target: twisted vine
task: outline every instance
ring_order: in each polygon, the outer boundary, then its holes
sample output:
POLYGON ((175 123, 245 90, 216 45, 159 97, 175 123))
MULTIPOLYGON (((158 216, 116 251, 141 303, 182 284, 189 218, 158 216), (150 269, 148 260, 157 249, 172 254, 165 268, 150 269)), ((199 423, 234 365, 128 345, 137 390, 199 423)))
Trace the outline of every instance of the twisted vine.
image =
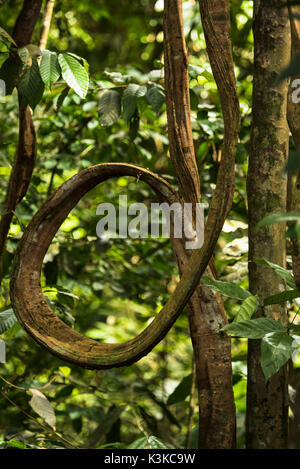
MULTIPOLYGON (((203 247, 191 255, 187 261, 181 278, 176 290, 150 325, 132 340, 119 344, 103 344, 83 336, 64 324, 49 307, 41 291, 40 278, 43 259, 50 244, 60 225, 82 196, 98 184, 112 177, 127 176, 135 176, 149 184, 162 200, 172 203, 177 200, 177 194, 168 183, 153 173, 143 168, 129 164, 111 163, 96 165, 77 174, 60 186, 36 214, 27 228, 19 245, 14 262, 10 288, 12 305, 21 324, 35 340, 53 354, 69 362, 83 367, 97 369, 124 366, 135 362, 148 353, 167 333, 192 295, 212 256, 216 244, 232 202, 234 187, 234 169, 235 155, 240 119, 239 107, 236 90, 231 53, 223 52, 218 43, 218 19, 222 16, 229 26, 229 1, 203 0, 200 3, 203 25, 207 38, 207 48, 221 97, 225 129, 222 159, 220 164, 216 187, 213 195, 205 228, 203 247), (212 8, 218 6, 218 16, 214 17, 212 8)), ((173 8, 179 8, 179 2, 169 2, 173 8)))

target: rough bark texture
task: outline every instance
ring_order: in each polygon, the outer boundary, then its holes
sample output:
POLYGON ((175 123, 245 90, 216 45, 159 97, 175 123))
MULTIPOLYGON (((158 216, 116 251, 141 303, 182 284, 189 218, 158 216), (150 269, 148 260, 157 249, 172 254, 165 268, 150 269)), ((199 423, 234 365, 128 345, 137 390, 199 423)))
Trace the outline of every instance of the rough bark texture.
MULTIPOLYGON (((230 339, 224 335, 220 335, 218 331, 227 321, 221 297, 203 285, 199 284, 188 305, 188 315, 196 365, 199 402, 199 448, 232 448, 235 444, 235 410, 232 386, 232 375, 230 339)), ((194 150, 191 125, 189 90, 188 63, 187 53, 183 28, 181 1, 165 0, 164 20, 165 82, 171 159, 179 182, 179 194, 181 201, 195 204, 200 201, 200 190, 199 177, 194 150)), ((226 15, 222 20, 222 26, 229 34, 229 3, 212 2, 211 11, 208 7, 204 12, 204 18, 213 11, 217 16, 221 12, 226 15)), ((181 274, 188 260, 188 256, 181 242, 173 240, 173 244, 181 274)), ((227 58, 231 55, 231 45, 228 33, 226 42, 222 41, 223 47, 228 49, 227 58)), ((215 55, 215 43, 211 48, 211 56, 217 61, 215 55)), ((210 18, 214 25, 219 23, 215 18, 210 18)), ((206 274, 213 275, 209 267, 206 274)), ((232 57, 228 67, 232 64, 232 57)), ((213 27, 209 35, 214 31, 213 27)))
MULTIPOLYGON (((251 293, 259 295, 260 305, 257 316, 272 316, 275 311, 280 318, 281 322, 285 324, 287 320, 285 306, 277 305, 270 307, 263 307, 263 299, 284 289, 283 281, 268 267, 256 264, 253 260, 263 258, 285 267, 285 224, 274 225, 256 230, 256 224, 267 215, 273 212, 284 212, 286 208, 286 178, 283 171, 287 160, 289 133, 286 117, 288 82, 275 82, 282 70, 288 65, 290 58, 290 28, 287 8, 280 8, 281 0, 255 0, 254 5, 254 72, 253 95, 253 116, 251 142, 251 150, 247 182, 249 214, 249 277, 251 293)), ((252 449, 283 448, 287 446, 288 422, 287 368, 283 367, 266 385, 260 364, 260 341, 249 341, 246 434, 247 447, 252 449)))
MULTIPOLYGON (((293 80, 300 80, 300 75, 292 78, 289 90, 288 103, 288 121, 293 140, 296 147, 300 149, 300 104, 292 101, 292 94, 295 90, 292 86, 293 80)), ((292 60, 295 56, 300 54, 300 20, 295 18, 294 14, 300 14, 300 7, 290 7, 289 12, 291 28, 292 50, 292 55, 291 53, 292 60)), ((290 192, 291 196, 290 206, 288 209, 294 212, 300 212, 300 171, 299 170, 294 182, 292 176, 289 181, 292 185, 290 192)), ((300 241, 295 237, 292 241, 293 250, 292 254, 293 262, 293 272, 296 285, 300 290, 300 241)))
MULTIPOLYGON (((94 186, 110 177, 124 175, 136 176, 149 183, 163 199, 171 202, 176 200, 176 195, 166 182, 146 170, 131 165, 117 164, 98 165, 81 172, 62 185, 46 202, 36 215, 28 227, 19 245, 15 259, 11 282, 11 298, 14 309, 22 325, 36 340, 52 353, 63 359, 84 367, 101 368, 120 366, 134 362, 150 351, 158 341, 162 339, 191 297, 212 256, 216 244, 232 202, 234 186, 234 165, 240 118, 232 61, 228 64, 227 57, 220 49, 219 38, 214 28, 218 16, 214 18, 209 7, 215 3, 202 0, 202 15, 206 22, 207 35, 211 27, 215 37, 208 47, 216 80, 220 90, 225 128, 223 153, 220 164, 216 186, 210 205, 204 236, 204 244, 202 248, 193 252, 188 260, 186 251, 182 251, 182 244, 176 244, 176 254, 182 260, 181 267, 185 264, 184 271, 175 292, 159 314, 147 329, 134 339, 124 344, 100 344, 82 336, 66 326, 51 310, 45 301, 40 288, 40 275, 43 258, 54 235, 62 222, 81 197, 94 186)), ((205 432, 200 432, 204 447, 229 447, 233 446, 232 399, 231 386, 227 404, 227 386, 231 385, 231 373, 228 341, 226 337, 221 340, 217 330, 219 323, 214 314, 206 308, 202 318, 195 322, 195 335, 200 337, 203 330, 208 331, 209 336, 199 348, 197 354, 206 353, 212 368, 205 370, 206 361, 199 373, 205 373, 205 382, 203 382, 205 411, 202 411, 205 424, 205 432), (208 329, 208 315, 214 321, 208 329), (222 412, 229 416, 229 421, 221 417, 222 412)), ((215 311, 217 299, 210 292, 202 289, 202 300, 213 305, 215 311)), ((181 2, 168 2, 169 9, 176 8, 181 19, 181 2)), ((229 28, 228 3, 221 2, 225 9, 226 24, 229 28)), ((222 307, 219 303, 220 319, 223 323, 222 307)), ((179 115, 180 120, 184 114, 179 115)))
MULTIPOLYGON (((1 283, 2 257, 8 232, 15 208, 25 195, 29 185, 34 167, 36 156, 36 136, 32 119, 32 113, 29 106, 24 108, 19 97, 19 141, 6 195, 3 206, 0 223, 0 281, 1 283)), ((41 6, 43 0, 24 0, 23 8, 20 13, 16 22, 13 33, 13 37, 18 46, 21 47, 30 43, 34 28, 38 19, 41 6)))
MULTIPOLYGON (((300 392, 299 377, 296 373, 291 378, 291 384, 294 388, 296 392, 295 400, 292 404, 293 418, 291 421, 289 443, 289 448, 299 448, 300 440, 300 392)), ((292 85, 294 80, 300 80, 300 75, 292 77, 289 89, 288 102, 288 121, 294 144, 296 148, 300 148, 300 107, 299 103, 293 102, 292 94, 295 89, 292 85)), ((300 6, 289 7, 289 12, 291 28, 292 50, 291 59, 300 54, 300 21, 294 15, 300 13, 300 6)), ((288 192, 290 199, 286 210, 300 213, 300 170, 295 177, 289 173, 288 185, 289 183, 288 192)), ((295 237, 292 241, 292 255, 294 280, 299 290, 300 288, 300 241, 295 237)), ((292 370, 291 376, 294 374, 294 370, 292 370)))

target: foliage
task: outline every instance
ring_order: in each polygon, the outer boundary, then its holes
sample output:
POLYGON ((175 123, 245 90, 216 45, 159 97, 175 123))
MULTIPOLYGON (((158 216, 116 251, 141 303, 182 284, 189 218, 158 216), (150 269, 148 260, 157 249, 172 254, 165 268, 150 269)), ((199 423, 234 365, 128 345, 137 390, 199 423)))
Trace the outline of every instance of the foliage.
MULTIPOLYGON (((75 173, 92 165, 105 162, 126 162, 142 165, 169 180, 176 189, 176 180, 169 160, 162 56, 162 14, 160 3, 147 0, 141 2, 89 1, 73 3, 57 1, 47 49, 39 58, 35 49, 18 50, 6 31, 12 30, 16 14, 15 1, 1 5, 1 30, 0 79, 6 80, 8 96, 0 102, 1 119, 0 190, 2 204, 13 162, 18 136, 17 89, 34 110, 34 121, 38 134, 38 156, 31 184, 26 197, 18 207, 11 227, 4 257, 3 280, 0 296, 0 333, 7 346, 7 363, 1 366, 1 406, 0 447, 27 448, 185 448, 187 431, 192 427, 191 447, 195 447, 197 411, 188 422, 192 383, 192 353, 186 311, 182 314, 166 338, 143 360, 127 368, 101 371, 83 370, 54 358, 33 342, 21 328, 11 310, 9 295, 9 277, 16 248, 26 226, 50 193, 75 173)), ((132 178, 118 178, 90 191, 72 211, 55 236, 45 258, 41 283, 47 301, 58 316, 76 330, 96 340, 120 343, 133 337, 149 323, 178 283, 178 273, 169 241, 165 239, 133 240, 97 239, 95 228, 97 223, 96 208, 101 201, 117 204, 119 195, 126 194, 129 202, 156 202, 155 194, 143 183, 132 178)), ((242 125, 236 163, 236 189, 231 213, 226 222, 216 250, 216 266, 219 280, 203 279, 203 283, 221 293, 230 322, 223 330, 232 336, 233 382, 237 412, 238 447, 244 447, 244 426, 246 402, 246 338, 251 334, 262 341, 262 366, 267 380, 293 355, 296 372, 300 365, 295 356, 295 338, 299 337, 297 310, 297 301, 289 257, 287 270, 260 259, 287 283, 286 292, 279 292, 276 301, 287 301, 291 320, 285 329, 273 318, 255 319, 259 299, 248 291, 246 176, 249 147, 252 76, 251 54, 253 43, 251 28, 252 2, 232 2, 232 36, 242 114, 242 125)), ((203 34, 196 2, 185 1, 184 16, 191 63, 189 67, 193 136, 201 180, 202 201, 207 209, 216 182, 224 132, 219 98, 207 59, 203 34)), ((278 214, 267 221, 278 223, 278 214)), ((38 32, 32 40, 38 44, 38 32)))

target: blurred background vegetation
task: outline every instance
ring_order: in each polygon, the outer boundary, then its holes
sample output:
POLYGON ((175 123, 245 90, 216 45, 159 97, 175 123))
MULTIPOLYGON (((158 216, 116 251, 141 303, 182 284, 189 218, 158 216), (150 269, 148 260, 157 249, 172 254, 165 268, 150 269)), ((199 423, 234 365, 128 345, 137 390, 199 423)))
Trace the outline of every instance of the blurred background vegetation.
MULTIPOLYGON (((122 1, 110 0, 67 2, 56 0, 47 48, 56 51, 71 51, 88 60, 90 67, 90 89, 84 101, 71 91, 57 111, 57 100, 64 86, 57 84, 46 94, 33 113, 38 136, 38 156, 31 185, 26 197, 17 208, 5 252, 5 275, 0 296, 0 307, 3 312, 10 308, 9 291, 9 275, 15 250, 24 229, 51 191, 82 169, 103 162, 127 162, 141 165, 163 176, 177 187, 168 155, 168 141, 165 103, 157 113, 142 97, 138 101, 138 115, 134 126, 122 118, 109 128, 100 125, 96 109, 101 91, 112 86, 121 91, 124 83, 147 83, 151 80, 161 83, 163 40, 162 26, 163 0, 122 1)), ((187 318, 184 312, 167 336, 149 355, 133 366, 105 371, 87 371, 58 360, 35 344, 17 324, 2 336, 7 345, 7 362, 0 366, 2 391, 10 391, 0 395, 0 440, 15 440, 28 447, 79 447, 128 446, 138 439, 152 435, 171 448, 197 447, 197 399, 193 384, 192 350, 187 318), (37 388, 47 397, 56 414, 56 429, 51 429, 29 406, 30 388, 37 388)), ((96 206, 102 202, 118 203, 118 195, 127 194, 129 201, 152 203, 156 197, 144 183, 128 178, 121 178, 101 185, 86 195, 68 217, 54 239, 46 256, 43 269, 42 286, 50 304, 62 320, 89 337, 110 342, 121 342, 133 337, 146 326, 174 290, 178 279, 177 267, 168 240, 109 240, 96 238, 96 206)), ((232 0, 232 34, 234 58, 242 113, 242 125, 236 165, 236 189, 233 206, 216 249, 216 265, 219 279, 237 282, 247 289, 247 232, 246 177, 249 139, 252 84, 252 1, 232 0)), ((215 184, 223 135, 223 124, 217 90, 208 62, 197 1, 189 0, 184 2, 185 33, 190 57, 190 82, 193 134, 201 180, 202 201, 207 207, 215 184)), ((0 173, 1 203, 4 197, 18 139, 17 93, 0 101, 0 173)), ((244 425, 246 401, 246 340, 233 338, 232 347, 234 391, 237 409, 238 447, 244 447, 244 425)), ((11 33, 18 12, 22 5, 22 1, 2 1, 0 7, 1 25, 11 33)), ((225 299, 225 305, 229 318, 233 317, 238 307, 235 300, 225 299)), ((38 43, 40 28, 38 23, 32 43, 38 43)), ((0 55, 0 66, 6 57, 0 55)))

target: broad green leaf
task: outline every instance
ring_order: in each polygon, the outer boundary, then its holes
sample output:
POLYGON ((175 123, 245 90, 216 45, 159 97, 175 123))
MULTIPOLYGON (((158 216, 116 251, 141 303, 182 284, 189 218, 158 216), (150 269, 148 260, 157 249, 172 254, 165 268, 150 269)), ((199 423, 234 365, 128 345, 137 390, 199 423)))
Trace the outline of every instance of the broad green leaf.
POLYGON ((168 398, 167 403, 167 405, 170 405, 175 404, 179 402, 183 402, 188 395, 190 394, 192 378, 191 374, 187 376, 183 378, 183 379, 168 398))
POLYGON ((234 322, 242 321, 251 319, 251 318, 256 311, 257 311, 259 303, 258 298, 257 296, 250 296, 244 300, 235 318, 234 317, 234 322))
POLYGON ((10 308, 2 312, 0 312, 0 334, 2 334, 6 331, 14 326, 18 321, 13 311, 14 310, 10 308))
POLYGON ((252 296, 250 292, 240 287, 234 283, 229 282, 225 282, 213 279, 208 276, 204 275, 201 280, 203 284, 210 287, 215 291, 219 292, 224 296, 240 300, 244 300, 250 296, 252 296))
POLYGON ((256 226, 257 229, 261 227, 272 225, 278 223, 286 222, 291 221, 300 221, 300 215, 299 213, 295 213, 289 212, 291 213, 274 213, 267 216, 259 222, 256 226))
POLYGON ((17 45, 13 38, 1 27, 0 28, 0 40, 6 44, 7 44, 7 42, 17 47, 17 45))
POLYGON ((0 71, 0 79, 1 79, 5 82, 6 88, 5 93, 6 91, 6 95, 11 95, 15 87, 22 68, 22 63, 18 57, 12 58, 14 57, 8 57, 6 61, 2 64, 0 71))
POLYGON ((300 54, 297 54, 292 60, 288 67, 284 69, 282 73, 280 75, 279 80, 281 81, 289 77, 291 77, 300 74, 300 54))
POLYGON ((40 73, 39 67, 36 59, 34 58, 32 62, 32 66, 25 70, 24 74, 20 78, 18 84, 18 88, 21 95, 23 99, 22 100, 23 105, 26 106, 28 103, 33 110, 42 98, 44 90, 44 84, 41 78, 40 73))
POLYGON ((136 440, 131 444, 126 448, 128 449, 168 449, 168 448, 164 443, 154 436, 151 436, 147 437, 143 437, 136 440))
POLYGON ((45 85, 51 88, 52 84, 56 82, 59 78, 61 73, 60 67, 58 61, 57 54, 48 50, 43 50, 42 57, 40 65, 40 71, 41 77, 45 85))
POLYGON ((294 278, 291 272, 281 266, 278 265, 263 259, 259 259, 252 261, 258 264, 265 265, 266 265, 273 269, 279 277, 283 279, 287 284, 290 287, 295 289, 296 287, 295 283, 294 278))
POLYGON ((147 447, 148 439, 147 437, 143 437, 136 440, 127 447, 127 449, 145 449, 147 447))
POLYGON ((117 91, 113 90, 106 90, 101 93, 98 106, 98 113, 101 126, 110 126, 114 124, 118 119, 121 113, 121 100, 120 95, 117 91))
POLYGON ((147 100, 152 107, 157 113, 161 108, 162 106, 165 101, 165 95, 162 89, 157 86, 152 86, 147 92, 146 96, 147 100))
POLYGON ((50 426, 55 429, 56 422, 56 418, 54 410, 51 404, 44 394, 38 390, 34 388, 30 388, 29 391, 32 395, 32 397, 29 403, 33 410, 50 426))
POLYGON ((80 64, 78 60, 66 53, 62 53, 58 55, 58 60, 61 67, 62 73, 62 77, 66 82, 81 98, 85 98, 88 91, 89 81, 89 77, 87 72, 84 67, 80 64))
POLYGON ((89 72, 89 64, 87 60, 86 59, 71 52, 67 52, 67 54, 75 58, 80 62, 82 62, 83 67, 84 67, 88 74, 89 72))
POLYGON ((285 328, 278 322, 273 319, 269 318, 259 318, 257 319, 240 321, 238 322, 233 322, 223 327, 220 331, 225 331, 229 334, 239 337, 251 339, 261 339, 267 334, 271 332, 286 332, 285 328))
POLYGON ((150 436, 148 439, 148 443, 149 449, 168 449, 168 447, 160 440, 154 436, 150 436))
POLYGON ((275 331, 277 332, 268 333, 263 339, 261 345, 261 364, 262 368, 266 381, 272 376, 289 360, 293 353, 296 347, 292 345, 293 343, 293 338, 288 335, 285 331, 275 331))
POLYGON ((283 303, 287 301, 291 301, 296 298, 300 298, 300 293, 298 289, 293 289, 295 290, 290 290, 284 291, 274 295, 268 297, 264 299, 264 305, 266 306, 268 305, 279 304, 283 303))
POLYGON ((129 84, 124 91, 122 98, 122 104, 124 115, 125 120, 129 123, 131 118, 133 117, 136 111, 137 107, 137 99, 146 95, 147 90, 146 86, 142 86, 137 84, 129 84))

